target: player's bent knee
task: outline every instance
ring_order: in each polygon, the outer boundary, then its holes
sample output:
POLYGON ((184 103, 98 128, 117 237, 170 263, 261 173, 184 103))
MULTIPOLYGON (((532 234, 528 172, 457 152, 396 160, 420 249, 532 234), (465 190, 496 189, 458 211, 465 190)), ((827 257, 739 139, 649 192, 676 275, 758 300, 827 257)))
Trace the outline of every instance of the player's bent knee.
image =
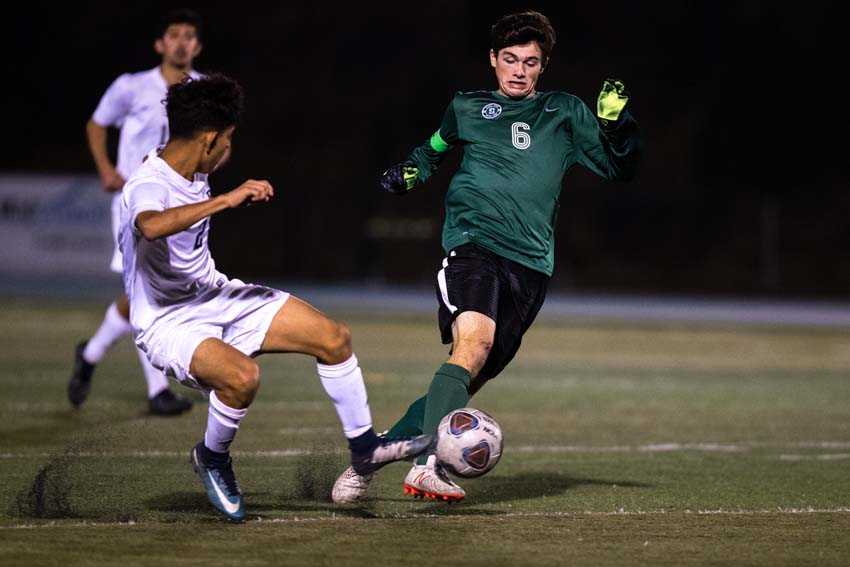
POLYGON ((464 340, 460 341, 454 346, 452 355, 450 361, 467 369, 472 376, 476 376, 484 366, 488 358, 493 345, 493 340, 486 338, 478 338, 480 339, 464 340))
POLYGON ((336 323, 336 329, 331 344, 331 352, 337 360, 337 362, 343 362, 352 356, 352 336, 349 327, 343 323, 336 323))
POLYGON ((463 353, 468 357, 479 360, 483 363, 488 357, 493 345, 493 340, 489 338, 478 338, 469 340, 462 341, 457 350, 463 353))
POLYGON ((254 361, 249 361, 243 364, 242 364, 238 372, 238 379, 237 381, 242 391, 254 393, 259 387, 260 373, 258 365, 254 361))
POLYGON ((347 360, 352 356, 351 336, 351 332, 347 325, 343 323, 334 322, 332 328, 326 338, 322 355, 322 362, 329 364, 337 364, 347 360))
POLYGON ((238 365, 233 371, 232 378, 229 383, 230 397, 234 398, 243 408, 250 404, 259 388, 260 378, 260 373, 258 365, 251 360, 247 360, 238 365))
POLYGON ((486 361, 486 359, 492 349, 494 340, 491 338, 482 338, 477 341, 476 349, 483 357, 486 361))

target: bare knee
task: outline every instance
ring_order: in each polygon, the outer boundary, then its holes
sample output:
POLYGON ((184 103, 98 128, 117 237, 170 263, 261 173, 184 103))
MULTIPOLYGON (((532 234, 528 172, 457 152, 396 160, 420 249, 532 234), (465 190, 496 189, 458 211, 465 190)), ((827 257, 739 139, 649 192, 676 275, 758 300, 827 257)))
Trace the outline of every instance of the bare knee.
POLYGON ((494 340, 490 337, 474 337, 476 338, 461 339, 454 344, 451 357, 448 362, 464 367, 474 377, 476 377, 485 364, 492 348, 494 340))
POLYGON ((232 371, 226 387, 223 393, 233 407, 240 409, 248 407, 252 402, 259 388, 260 378, 260 373, 258 365, 252 360, 248 359, 236 364, 232 371))
POLYGON ((332 322, 323 342, 322 349, 318 356, 319 362, 326 364, 339 364, 349 359, 352 355, 351 336, 350 329, 344 323, 332 322))

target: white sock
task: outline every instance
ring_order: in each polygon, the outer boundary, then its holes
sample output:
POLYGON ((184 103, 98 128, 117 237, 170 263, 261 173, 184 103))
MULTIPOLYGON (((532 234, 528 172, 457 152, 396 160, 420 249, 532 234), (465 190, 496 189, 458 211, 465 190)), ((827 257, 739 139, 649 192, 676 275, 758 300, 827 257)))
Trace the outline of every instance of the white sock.
POLYGON ((353 353, 348 360, 342 363, 334 365, 317 364, 318 371, 323 387, 333 402, 343 427, 346 438, 351 439, 363 434, 372 427, 371 413, 368 404, 367 394, 361 371, 356 357, 353 353))
POLYGON ((235 436, 241 421, 247 413, 247 409, 237 409, 227 406, 217 398, 215 392, 211 392, 209 396, 209 411, 204 443, 207 448, 218 453, 225 453, 229 451, 229 447, 235 436))
POLYGON ((96 332, 89 340, 83 352, 83 357, 89 364, 97 364, 103 357, 107 351, 116 342, 131 331, 131 325, 118 311, 116 304, 113 302, 107 309, 103 320, 100 326, 96 332))
POLYGON ((161 392, 168 388, 168 380, 164 373, 152 366, 145 353, 136 347, 137 353, 141 364, 147 385, 148 393, 148 398, 152 399, 161 392))

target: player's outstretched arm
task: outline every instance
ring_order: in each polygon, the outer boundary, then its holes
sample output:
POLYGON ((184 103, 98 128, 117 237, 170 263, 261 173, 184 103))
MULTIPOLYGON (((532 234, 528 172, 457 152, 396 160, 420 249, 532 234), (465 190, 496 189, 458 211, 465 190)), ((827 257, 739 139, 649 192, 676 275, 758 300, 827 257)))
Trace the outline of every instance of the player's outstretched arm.
POLYGON ((458 132, 454 107, 454 100, 446 110, 440 127, 427 141, 414 149, 405 161, 389 168, 380 176, 378 184, 381 190, 396 195, 404 195, 413 189, 416 185, 425 181, 433 174, 442 162, 446 154, 458 140, 458 132))
POLYGON ((629 95, 622 81, 615 79, 605 79, 597 100, 596 116, 581 102, 571 115, 573 136, 580 150, 579 161, 590 170, 609 180, 630 180, 635 174, 640 160, 641 142, 636 122, 628 109, 629 95))
POLYGON ((136 215, 135 224, 140 233, 149 241, 170 236, 187 229, 202 219, 224 210, 255 202, 268 202, 274 194, 273 188, 269 182, 264 180, 248 180, 234 190, 203 202, 166 209, 162 211, 144 211, 136 215))

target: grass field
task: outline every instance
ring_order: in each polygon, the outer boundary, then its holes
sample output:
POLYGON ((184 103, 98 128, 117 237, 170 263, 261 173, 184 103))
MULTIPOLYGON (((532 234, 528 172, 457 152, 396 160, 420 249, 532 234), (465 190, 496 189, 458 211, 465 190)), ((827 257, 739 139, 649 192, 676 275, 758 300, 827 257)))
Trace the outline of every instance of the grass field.
MULTIPOLYGON (((575 323, 543 319, 530 331, 516 361, 470 404, 492 413, 503 425, 506 441, 504 459, 488 477, 464 482, 468 500, 454 506, 410 500, 402 495, 403 463, 381 471, 371 499, 360 507, 337 507, 327 501, 331 483, 346 463, 334 409, 325 398, 310 360, 295 355, 261 357, 263 386, 234 444, 236 472, 246 496, 249 521, 236 527, 214 514, 188 464, 188 451, 201 436, 207 413, 202 398, 190 414, 173 420, 146 417, 143 382, 128 341, 117 347, 98 368, 90 400, 81 411, 71 411, 64 394, 74 344, 97 327, 104 305, 88 302, 67 303, 5 299, 0 301, 0 565, 153 564, 182 565, 343 564, 594 565, 653 564, 848 565, 850 555, 850 331, 575 323)), ((387 427, 426 387, 445 355, 430 317, 351 315, 356 351, 366 374, 377 428, 387 427)))

